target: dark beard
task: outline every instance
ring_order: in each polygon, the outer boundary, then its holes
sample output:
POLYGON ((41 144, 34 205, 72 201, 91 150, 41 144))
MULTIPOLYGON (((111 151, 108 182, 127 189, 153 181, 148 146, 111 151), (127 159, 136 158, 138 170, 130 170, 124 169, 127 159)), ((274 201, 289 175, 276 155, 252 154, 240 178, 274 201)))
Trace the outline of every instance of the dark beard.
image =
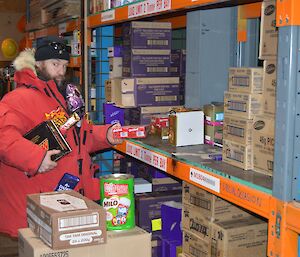
POLYGON ((38 78, 39 78, 44 81, 54 80, 56 84, 58 87, 59 88, 64 84, 65 78, 66 77, 62 77, 61 80, 58 80, 54 78, 51 78, 51 77, 48 73, 43 70, 37 70, 37 74, 38 78))

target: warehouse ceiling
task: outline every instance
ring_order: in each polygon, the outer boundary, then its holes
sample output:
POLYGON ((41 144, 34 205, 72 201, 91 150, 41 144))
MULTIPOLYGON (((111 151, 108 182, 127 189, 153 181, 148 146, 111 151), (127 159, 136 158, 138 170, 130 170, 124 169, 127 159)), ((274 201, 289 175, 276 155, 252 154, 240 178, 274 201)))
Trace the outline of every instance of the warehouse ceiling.
POLYGON ((12 12, 21 13, 25 13, 26 9, 26 0, 0 0, 0 12, 12 12))

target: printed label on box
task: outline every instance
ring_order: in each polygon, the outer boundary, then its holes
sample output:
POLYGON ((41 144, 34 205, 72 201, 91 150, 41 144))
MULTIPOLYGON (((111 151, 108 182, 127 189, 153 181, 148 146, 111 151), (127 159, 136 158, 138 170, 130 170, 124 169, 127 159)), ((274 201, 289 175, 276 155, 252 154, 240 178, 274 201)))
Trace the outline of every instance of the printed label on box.
POLYGON ((127 142, 126 145, 126 154, 127 154, 135 158, 144 162, 157 168, 164 171, 167 171, 167 157, 161 155, 150 151, 139 146, 133 144, 129 142, 127 142))
POLYGON ((220 179, 214 177, 210 175, 200 171, 193 168, 190 168, 190 180, 196 182, 196 183, 212 190, 218 193, 220 193, 220 179))

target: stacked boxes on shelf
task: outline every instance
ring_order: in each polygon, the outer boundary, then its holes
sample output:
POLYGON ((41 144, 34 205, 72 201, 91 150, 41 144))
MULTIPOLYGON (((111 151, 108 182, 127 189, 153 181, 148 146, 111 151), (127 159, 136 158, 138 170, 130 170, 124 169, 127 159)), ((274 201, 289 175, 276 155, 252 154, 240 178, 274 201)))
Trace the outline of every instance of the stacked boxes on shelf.
POLYGON ((214 256, 218 256, 222 257, 229 256, 235 257, 240 256, 266 256, 267 232, 267 223, 253 216, 249 213, 238 207, 208 192, 190 184, 183 182, 183 200, 182 198, 183 205, 182 220, 183 234, 183 252, 184 256, 203 256, 207 257, 214 256))
POLYGON ((223 137, 223 130, 224 108, 224 103, 222 102, 213 102, 210 104, 204 105, 203 112, 204 110, 205 120, 205 125, 204 129, 205 133, 205 143, 208 144, 217 146, 222 147, 223 143, 222 141, 223 137))
POLYGON ((264 60, 263 81, 263 113, 254 119, 253 132, 253 151, 254 155, 253 159, 254 163, 254 170, 268 175, 272 175, 273 171, 275 136, 275 123, 276 101, 277 68, 277 56, 278 34, 278 30, 276 26, 276 0, 264 0, 262 6, 261 38, 260 45, 260 59, 264 60))
POLYGON ((246 170, 253 169, 253 159, 252 132, 248 127, 256 116, 262 113, 262 103, 263 81, 263 68, 252 68, 244 67, 242 68, 229 68, 229 91, 226 91, 224 95, 224 123, 223 132, 224 130, 223 139, 223 161, 246 170))

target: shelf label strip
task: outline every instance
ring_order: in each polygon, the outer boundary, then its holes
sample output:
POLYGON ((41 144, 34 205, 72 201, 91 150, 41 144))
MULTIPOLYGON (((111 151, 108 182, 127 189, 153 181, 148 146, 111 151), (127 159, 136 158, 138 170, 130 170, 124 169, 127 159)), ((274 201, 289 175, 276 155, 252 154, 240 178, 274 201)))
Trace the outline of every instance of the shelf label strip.
POLYGON ((101 12, 101 22, 103 22, 110 21, 115 19, 115 11, 114 9, 112 10, 103 12, 102 14, 101 12))
POLYGON ((189 179, 194 182, 209 189, 214 191, 218 193, 220 193, 220 179, 217 178, 206 173, 200 171, 193 168, 190 168, 190 170, 189 179))
POLYGON ((164 171, 167 171, 167 157, 164 156, 153 152, 136 145, 129 142, 127 142, 126 145, 126 154, 127 154, 135 158, 144 162, 157 168, 164 171))
POLYGON ((128 18, 138 17, 141 16, 149 14, 157 13, 163 11, 170 10, 171 8, 171 0, 145 0, 145 1, 134 4, 128 6, 128 18))

